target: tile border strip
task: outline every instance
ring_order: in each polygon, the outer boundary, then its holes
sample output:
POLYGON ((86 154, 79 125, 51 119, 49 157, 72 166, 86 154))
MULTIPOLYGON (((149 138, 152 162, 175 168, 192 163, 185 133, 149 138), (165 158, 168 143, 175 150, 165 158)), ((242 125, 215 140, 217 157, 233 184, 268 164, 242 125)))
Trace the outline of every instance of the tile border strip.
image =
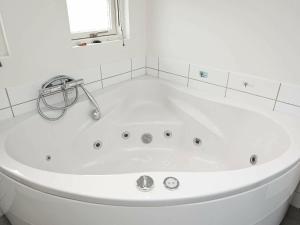
MULTIPOLYGON (((296 107, 300 108, 300 106, 298 105, 293 104, 278 100, 279 95, 280 91, 279 93, 280 89, 277 93, 277 96, 274 96, 274 98, 271 98, 257 94, 252 93, 250 92, 239 90, 234 88, 230 88, 228 84, 229 84, 230 77, 231 73, 229 71, 227 77, 226 85, 224 86, 217 84, 209 82, 205 82, 205 81, 192 78, 181 75, 166 71, 162 70, 159 70, 161 72, 174 76, 180 77, 188 79, 188 82, 190 82, 190 80, 197 81, 202 83, 219 87, 225 89, 225 99, 227 96, 228 90, 229 90, 241 93, 246 94, 260 98, 268 100, 273 101, 275 106, 273 110, 275 111, 276 107, 275 102, 278 103, 278 102, 290 105, 296 107)), ((146 67, 146 69, 150 69, 153 70, 158 71, 158 69, 157 69, 150 67, 146 67)), ((187 87, 189 87, 188 84, 187 87)), ((281 82, 280 84, 282 85, 281 82)))
MULTIPOLYGON (((131 77, 128 81, 136 79, 133 76, 133 72, 138 71, 144 70, 146 69, 146 65, 143 66, 135 69, 133 69, 133 62, 131 57, 131 63, 130 67, 131 67, 130 71, 128 71, 118 74, 113 75, 106 78, 103 78, 102 69, 102 63, 99 67, 99 79, 83 84, 85 85, 89 85, 94 84, 98 82, 101 83, 101 86, 99 86, 99 89, 103 89, 105 88, 103 82, 114 78, 123 76, 130 73, 131 75, 131 77)), ((26 101, 15 104, 12 104, 9 92, 8 92, 7 88, 4 88, 6 96, 8 100, 9 106, 4 108, 1 108, 0 111, 10 109, 13 118, 16 117, 16 116, 14 112, 14 107, 31 103, 37 100, 37 98, 26 100, 26 101)), ((34 110, 33 108, 32 111, 34 110)))
MULTIPOLYGON (((188 70, 186 76, 178 74, 163 70, 161 70, 160 65, 160 56, 157 57, 157 63, 158 69, 148 66, 148 57, 147 54, 144 58, 145 66, 133 70, 133 57, 130 58, 130 71, 122 72, 124 73, 115 74, 105 78, 103 78, 103 74, 102 69, 103 64, 100 64, 99 69, 99 76, 100 74, 99 80, 92 81, 84 85, 87 85, 99 82, 102 84, 99 88, 105 88, 103 82, 110 79, 130 73, 130 80, 136 79, 133 76, 133 72, 141 70, 145 70, 149 69, 157 71, 157 75, 158 79, 161 79, 160 74, 161 72, 165 73, 169 75, 183 78, 187 79, 186 87, 189 88, 191 80, 206 84, 211 85, 225 89, 224 97, 226 98, 229 90, 250 95, 256 97, 274 101, 273 111, 275 111, 278 103, 282 103, 288 105, 298 108, 300 108, 300 105, 298 105, 284 101, 278 100, 282 87, 282 83, 279 83, 279 86, 276 95, 272 98, 267 97, 257 94, 232 88, 229 87, 229 83, 231 78, 231 72, 227 72, 227 77, 225 86, 192 78, 190 77, 191 69, 191 63, 187 64, 188 66, 188 70)), ((12 105, 11 99, 7 88, 4 88, 9 103, 9 107, 1 108, 0 111, 10 109, 12 117, 16 117, 14 111, 14 107, 29 103, 37 100, 36 98, 22 102, 12 105)), ((146 70, 145 75, 148 75, 146 70)), ((261 78, 264 79, 266 78, 261 78)), ((299 88, 300 90, 300 85, 299 88)))

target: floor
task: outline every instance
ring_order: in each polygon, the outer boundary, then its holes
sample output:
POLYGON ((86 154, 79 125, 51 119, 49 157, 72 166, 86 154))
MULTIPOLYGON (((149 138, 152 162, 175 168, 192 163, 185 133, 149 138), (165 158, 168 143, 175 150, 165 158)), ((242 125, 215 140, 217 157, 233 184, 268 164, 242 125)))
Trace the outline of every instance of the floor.
POLYGON ((300 209, 297 209, 293 207, 290 207, 290 208, 284 220, 281 224, 282 225, 300 225, 300 209))
MULTIPOLYGON (((290 208, 284 220, 281 224, 282 225, 300 225, 300 210, 293 207, 290 207, 290 208)), ((0 225, 10 225, 10 224, 6 218, 7 217, 1 217, 0 220, 0 225)))
POLYGON ((0 220, 0 225, 10 225, 10 224, 6 218, 7 217, 1 217, 0 220))

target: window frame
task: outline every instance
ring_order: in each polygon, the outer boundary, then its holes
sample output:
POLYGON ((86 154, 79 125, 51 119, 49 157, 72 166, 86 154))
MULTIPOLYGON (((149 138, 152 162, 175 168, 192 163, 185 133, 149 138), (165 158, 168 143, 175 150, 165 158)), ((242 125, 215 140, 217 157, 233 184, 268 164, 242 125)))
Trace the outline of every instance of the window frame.
MULTIPOLYGON (((6 31, 4 26, 4 22, 1 13, 0 15, 0 59, 3 58, 5 58, 9 56, 10 54, 10 50, 8 44, 7 36, 6 35, 6 31)), ((1 66, 1 61, 0 63, 0 68, 1 66)))
POLYGON ((108 41, 122 39, 122 31, 120 5, 120 0, 110 0, 110 5, 111 5, 110 9, 111 23, 111 29, 107 31, 94 31, 78 33, 71 33, 71 37, 72 41, 78 44, 78 43, 87 42, 95 40, 104 41, 108 41))

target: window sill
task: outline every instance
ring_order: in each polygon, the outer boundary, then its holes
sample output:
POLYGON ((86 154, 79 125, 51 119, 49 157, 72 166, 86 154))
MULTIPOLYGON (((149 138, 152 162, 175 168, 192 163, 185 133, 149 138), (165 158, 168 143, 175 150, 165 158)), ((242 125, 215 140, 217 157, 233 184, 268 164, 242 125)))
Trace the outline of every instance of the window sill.
POLYGON ((113 35, 115 36, 104 37, 90 38, 79 40, 72 40, 72 44, 73 48, 78 48, 87 47, 96 46, 109 43, 118 42, 122 42, 123 40, 122 36, 120 35, 113 35))

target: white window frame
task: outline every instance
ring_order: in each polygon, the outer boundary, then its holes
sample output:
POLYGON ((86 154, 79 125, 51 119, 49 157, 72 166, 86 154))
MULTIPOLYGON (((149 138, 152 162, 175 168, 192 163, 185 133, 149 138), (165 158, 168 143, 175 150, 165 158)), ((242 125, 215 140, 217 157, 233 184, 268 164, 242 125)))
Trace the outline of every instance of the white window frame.
MULTIPOLYGON (((2 16, 0 14, 0 58, 4 58, 9 56, 9 50, 6 34, 4 27, 4 24, 2 16)), ((1 64, 0 62, 0 66, 1 68, 1 64)))
POLYGON ((121 5, 120 0, 110 0, 111 8, 111 13, 110 11, 111 16, 111 20, 112 26, 111 30, 105 31, 96 31, 77 33, 71 33, 71 38, 75 45, 77 45, 81 43, 85 43, 90 44, 88 43, 93 43, 94 40, 97 40, 103 42, 105 41, 120 40, 123 38, 123 29, 121 20, 122 14, 121 9, 121 5))

